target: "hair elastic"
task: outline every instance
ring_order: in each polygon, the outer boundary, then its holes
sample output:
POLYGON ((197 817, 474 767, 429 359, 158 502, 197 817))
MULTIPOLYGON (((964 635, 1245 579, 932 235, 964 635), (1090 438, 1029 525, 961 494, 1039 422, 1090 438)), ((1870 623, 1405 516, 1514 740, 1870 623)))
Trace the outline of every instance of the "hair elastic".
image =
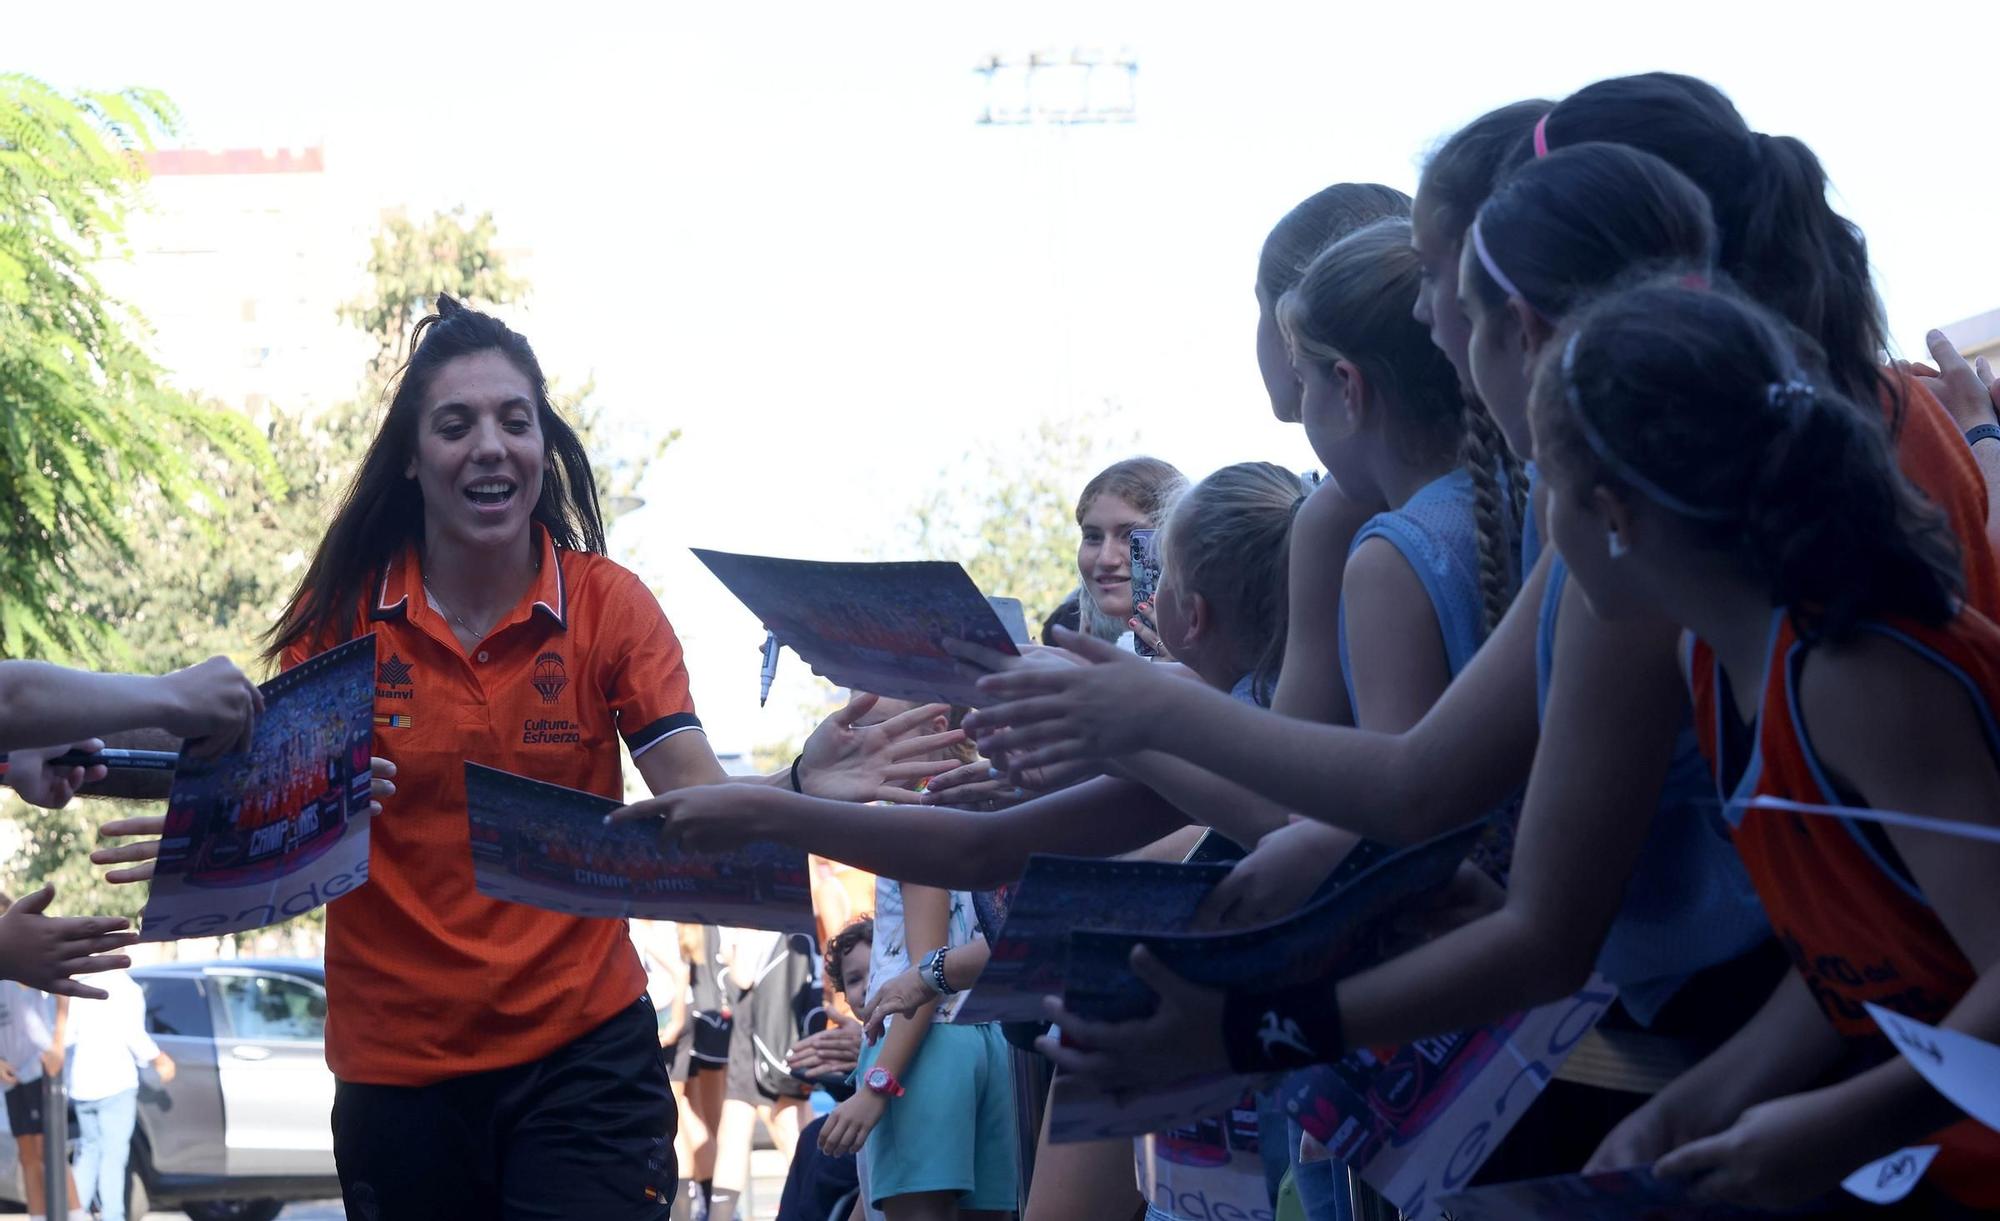
POLYGON ((1543 114, 1538 120, 1533 129, 1533 148, 1535 159, 1545 158, 1550 152, 1546 130, 1551 111, 1543 114))
POLYGON ((1469 230, 1475 253, 1482 267, 1508 297, 1518 298, 1540 317, 1541 313, 1500 269, 1492 255, 1484 239, 1480 218, 1476 215, 1469 230))
POLYGON ((1586 412, 1575 380, 1574 363, 1581 331, 1571 335, 1564 348, 1561 370, 1565 396, 1583 438, 1595 455, 1619 477, 1664 508, 1691 519, 1709 522, 1728 522, 1738 517, 1737 512, 1695 505, 1675 495, 1644 475, 1615 453, 1586 412))

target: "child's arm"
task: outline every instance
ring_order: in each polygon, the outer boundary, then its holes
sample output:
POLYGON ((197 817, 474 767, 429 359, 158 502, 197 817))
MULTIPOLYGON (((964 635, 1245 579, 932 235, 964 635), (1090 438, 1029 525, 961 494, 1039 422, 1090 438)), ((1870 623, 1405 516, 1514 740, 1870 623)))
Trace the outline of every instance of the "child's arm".
MULTIPOLYGON (((1978 712, 1952 675, 1888 638, 1864 634, 1842 645, 1814 651, 1800 676, 1800 702, 1813 746, 1825 765, 1876 808, 1992 827, 2000 826, 2000 773, 1978 712)), ((1900 1056, 1829 1087, 1777 1099, 1748 1109, 1728 1130, 1677 1149, 1659 1162, 1660 1174, 1700 1177, 1697 1189, 1702 1195, 1780 1208, 1835 1190, 1847 1174, 1964 1118, 1900 1056)), ((1921 891, 1979 977, 1941 1024, 1987 1041, 2000 1041, 2000 894, 1991 883, 2000 873, 2000 846, 1932 831, 1890 827, 1886 830, 1921 891)))
POLYGON ((1194 829, 1213 827, 1240 844, 1252 845, 1268 833, 1286 825, 1291 812, 1256 793, 1170 755, 1152 750, 1112 761, 1113 772, 1145 786, 1180 810, 1194 829))
POLYGON ((41 1057, 45 1074, 52 1078, 60 1077, 64 1067, 66 1043, 65 1039, 70 1000, 68 996, 58 994, 55 998, 55 1013, 50 1043, 43 1051, 41 1057))
MULTIPOLYGON (((851 1098, 839 1105, 823 1126, 821 1149, 831 1157, 857 1152, 894 1100, 863 1085, 851 1098)), ((948 941, 950 892, 902 883, 906 946, 914 963, 948 941)), ((936 1005, 928 1004, 891 1026, 871 1069, 885 1069, 901 1083, 921 1049, 935 1015, 936 1005)))
POLYGON ((1018 879, 1033 851, 1105 856, 1138 848, 1186 824, 1184 816, 1150 790, 1123 780, 1097 779, 996 813, 942 808, 875 806, 825 800, 754 786, 710 786, 678 790, 625 807, 611 815, 614 820, 659 819, 662 838, 695 851, 721 851, 759 840, 775 841, 885 876, 958 889, 986 889, 1018 879))
POLYGON ((215 657, 198 665, 158 677, 73 670, 43 662, 13 660, 0 662, 0 748, 10 752, 60 745, 130 729, 159 728, 182 738, 215 737, 214 754, 248 742, 255 715, 262 710, 262 696, 245 675, 226 657, 215 657))
POLYGON ((1284 663, 1270 707, 1279 714, 1324 724, 1353 725, 1355 720, 1341 676, 1335 609, 1339 606, 1346 572, 1345 560, 1354 536, 1378 509, 1348 500, 1330 480, 1316 489, 1296 514, 1289 551, 1288 613, 1284 663))
MULTIPOLYGON (((908 1017, 939 997, 930 980, 925 979, 920 958, 918 963, 884 985, 858 1015, 866 1024, 865 1034, 871 1041, 881 1036, 887 1020, 891 1016, 908 1017)), ((954 992, 962 992, 974 986, 990 959, 990 947, 983 935, 966 944, 952 949, 946 956, 944 964, 946 981, 954 992)))
POLYGON ((1759 1012, 1720 1047, 1660 1091, 1608 1133, 1584 1169, 1586 1174, 1650 1164, 1671 1149, 1728 1128, 1749 1106, 1808 1087, 1839 1061, 1845 1043, 1827 1020, 1801 974, 1789 969, 1759 1012))
POLYGON ((1407 733, 1391 735, 1303 721, 1262 711, 1201 685, 1150 676, 1144 663, 1071 634, 1064 642, 1097 663, 1086 667, 1026 667, 980 680, 987 704, 965 721, 984 753, 1005 752, 1012 768, 1027 768, 1150 749, 1164 751, 1260 793, 1275 803, 1373 839, 1396 843, 1416 842, 1411 827, 1474 816, 1503 799, 1527 777, 1539 735, 1535 703, 1535 646, 1539 605, 1550 559, 1546 555, 1498 628, 1423 719, 1407 733))

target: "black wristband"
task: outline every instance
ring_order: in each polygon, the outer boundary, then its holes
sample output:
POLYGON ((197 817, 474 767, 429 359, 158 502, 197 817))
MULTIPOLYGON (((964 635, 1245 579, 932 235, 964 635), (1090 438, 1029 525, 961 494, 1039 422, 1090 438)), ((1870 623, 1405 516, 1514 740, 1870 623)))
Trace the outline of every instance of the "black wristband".
POLYGON ((800 775, 800 767, 803 757, 802 753, 796 756, 790 767, 790 786, 795 793, 803 794, 803 790, 800 775))
POLYGON ((1968 446, 1975 445, 1982 440, 1995 439, 2000 439, 2000 424, 1984 423, 1975 426, 1964 433, 1968 446))
POLYGON ((1223 1013, 1223 1035, 1231 1069, 1239 1073, 1260 1073, 1295 1069, 1338 1060, 1345 1050, 1344 1034, 1333 982, 1318 981, 1269 993, 1228 993, 1223 1013))

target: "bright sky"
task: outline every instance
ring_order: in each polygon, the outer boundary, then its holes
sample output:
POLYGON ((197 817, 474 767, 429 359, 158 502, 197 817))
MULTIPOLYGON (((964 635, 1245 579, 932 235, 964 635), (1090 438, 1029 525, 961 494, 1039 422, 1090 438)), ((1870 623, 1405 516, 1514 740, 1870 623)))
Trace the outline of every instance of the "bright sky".
POLYGON ((1900 347, 1920 354, 1924 329, 2000 306, 2000 244, 1992 237, 2000 170, 1987 139, 1996 102, 1978 35, 1991 29, 1988 4, 1927 4, 1921 24, 1875 8, 1773 3, 1405 5, 1109 3, 601 4, 94 5, 88 35, 61 5, 10 11, 7 65, 67 86, 158 85, 180 103, 195 147, 327 145, 331 173, 368 186, 371 206, 491 208, 507 245, 530 247, 535 295, 523 324, 549 369, 575 381, 591 369, 612 406, 685 430, 614 541, 656 587, 688 647, 697 700, 720 750, 788 735, 805 680, 794 660, 765 714, 753 702, 759 627, 685 553, 691 544, 829 559, 869 556, 896 538, 908 505, 955 473, 968 449, 1007 444, 1040 417, 1086 418, 1103 399, 1123 403, 1146 448, 1196 474, 1247 458, 1313 465, 1301 437, 1270 419, 1252 357, 1254 256, 1269 225, 1300 198, 1333 181, 1374 179, 1410 190, 1422 151, 1461 122, 1503 101, 1562 93, 1602 76, 1666 67, 1715 80, 1760 130, 1803 137, 1826 162, 1846 213, 1865 227, 1900 347), (1139 60, 1136 125, 1092 128, 982 128, 978 60, 1077 47, 1129 48, 1139 60))

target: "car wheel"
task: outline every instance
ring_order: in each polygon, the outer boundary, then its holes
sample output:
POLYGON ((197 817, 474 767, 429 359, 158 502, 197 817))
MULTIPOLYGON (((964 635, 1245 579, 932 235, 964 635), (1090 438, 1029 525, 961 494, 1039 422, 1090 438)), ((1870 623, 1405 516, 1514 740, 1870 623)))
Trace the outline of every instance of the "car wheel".
POLYGON ((274 1221, 283 1210, 284 1202, 270 1199, 252 1199, 254 1200, 188 1201, 183 1207, 191 1221, 274 1221))

